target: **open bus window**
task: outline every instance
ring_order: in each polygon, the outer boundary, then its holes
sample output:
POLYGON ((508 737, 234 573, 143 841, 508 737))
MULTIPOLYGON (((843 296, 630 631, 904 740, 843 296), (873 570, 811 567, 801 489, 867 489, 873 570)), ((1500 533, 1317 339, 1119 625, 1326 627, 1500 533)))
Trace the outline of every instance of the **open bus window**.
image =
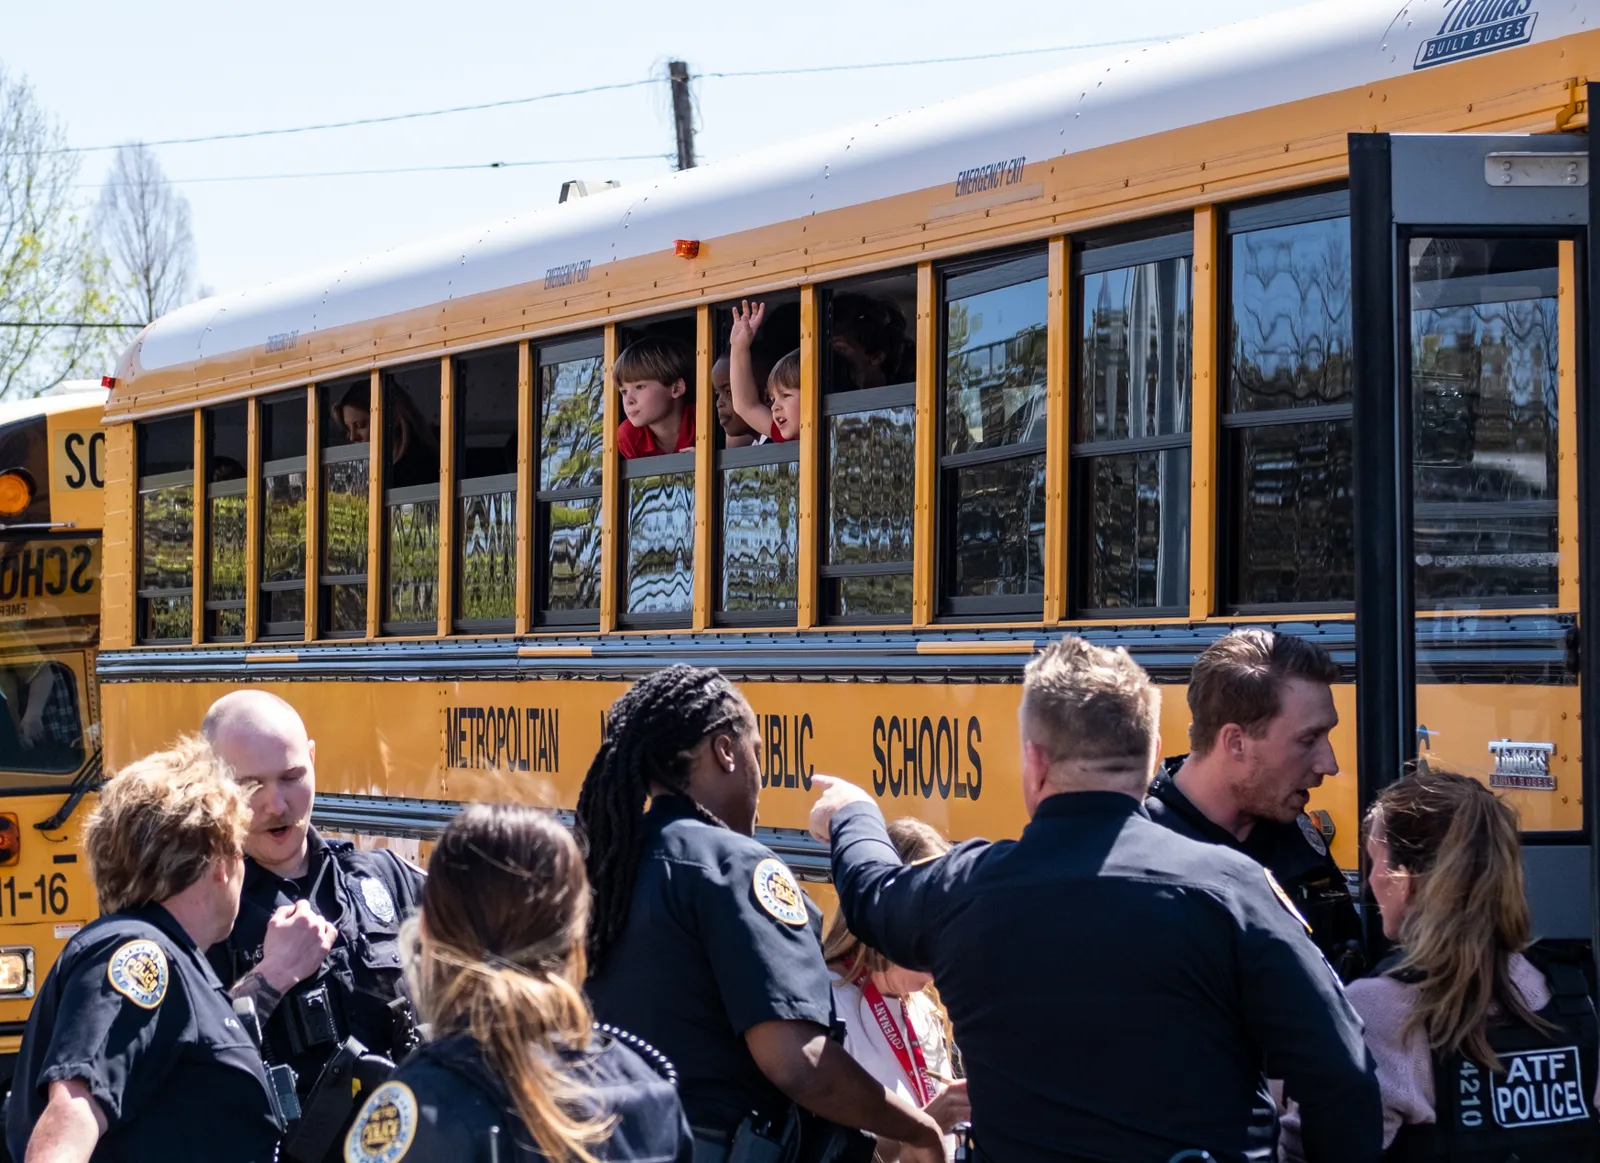
POLYGON ((194 419, 187 414, 137 424, 139 551, 138 616, 139 639, 144 642, 190 641, 192 622, 194 536, 194 419))
POLYGON ((456 357, 453 363, 456 499, 456 589, 453 616, 456 629, 475 631, 502 631, 514 628, 516 593, 516 505, 518 438, 518 346, 510 345, 456 357))
POLYGON ((77 680, 72 670, 64 664, 35 654, 20 657, 12 651, 0 656, 0 754, 0 771, 61 775, 72 774, 80 769, 86 756, 77 680))
POLYGON ((1459 606, 1462 602, 1551 604, 1557 592, 1558 242, 1546 239, 1415 238, 1410 242, 1411 362, 1414 450, 1415 598, 1420 607, 1459 606))
POLYGON ((1187 609, 1190 471, 1191 319, 1192 230, 1138 240, 1086 246, 1078 258, 1077 333, 1079 364, 1070 462, 1076 480, 1069 492, 1076 506, 1075 604, 1079 613, 1176 612, 1187 609))
POLYGON ((384 466, 385 556, 387 574, 382 628, 385 634, 431 634, 437 632, 440 547, 440 434, 442 367, 437 360, 409 368, 382 373, 383 409, 382 462, 384 466))
POLYGON ((1354 601, 1350 227, 1345 193, 1335 192, 1230 211, 1226 244, 1228 306, 1222 335, 1230 337, 1222 416, 1225 499, 1218 512, 1225 539, 1222 553, 1225 606, 1243 611, 1270 606, 1330 606, 1354 601))
POLYGON ((238 641, 243 639, 246 589, 246 533, 248 440, 247 435, 247 404, 234 404, 204 410, 207 495, 205 532, 207 548, 204 618, 205 638, 209 641, 238 641))
POLYGON ((538 457, 536 463, 536 541, 547 550, 537 558, 536 604, 540 623, 547 625, 593 626, 598 624, 601 574, 601 492, 604 443, 604 405, 605 377, 603 336, 590 336, 537 345, 537 381, 538 457))
MULTIPOLYGON (((642 453, 629 457, 626 450, 626 428, 619 429, 619 451, 623 452, 622 475, 626 512, 622 558, 621 613, 630 625, 685 626, 692 610, 695 492, 695 455, 692 445, 696 383, 688 382, 678 422, 690 429, 674 442, 679 451, 640 446, 642 453)), ((617 328, 621 353, 646 340, 649 346, 675 352, 678 363, 688 354, 688 381, 695 380, 696 319, 688 313, 617 328)), ((626 385, 615 368, 612 377, 620 392, 626 385)), ((630 405, 628 393, 623 391, 624 413, 630 405)), ((643 441, 636 431, 632 439, 643 441)))
POLYGON ((320 499, 321 508, 319 560, 320 621, 323 631, 335 638, 365 635, 368 576, 371 380, 370 375, 320 385, 322 428, 320 499))
POLYGON ((258 406, 258 422, 262 464, 259 629, 261 637, 303 637, 306 605, 307 435, 307 404, 304 390, 262 400, 258 406))
POLYGON ((908 620, 911 613, 915 495, 916 333, 917 276, 913 270, 843 283, 823 290, 821 360, 824 514, 821 567, 824 618, 833 621, 908 620))
MULTIPOLYGON (((712 377, 717 423, 716 476, 719 538, 718 621, 724 624, 758 624, 791 621, 798 602, 798 442, 771 440, 775 421, 759 432, 732 407, 730 340, 733 306, 725 305, 714 312, 716 340, 712 377)), ((764 320, 751 346, 752 373, 758 395, 770 407, 774 369, 789 376, 786 398, 799 401, 790 389, 798 384, 800 313, 798 294, 790 292, 763 297, 764 320)))
POLYGON ((949 267, 943 274, 943 445, 940 463, 945 517, 945 611, 955 615, 1037 614, 1042 613, 1048 279, 1046 251, 1037 250, 949 267))

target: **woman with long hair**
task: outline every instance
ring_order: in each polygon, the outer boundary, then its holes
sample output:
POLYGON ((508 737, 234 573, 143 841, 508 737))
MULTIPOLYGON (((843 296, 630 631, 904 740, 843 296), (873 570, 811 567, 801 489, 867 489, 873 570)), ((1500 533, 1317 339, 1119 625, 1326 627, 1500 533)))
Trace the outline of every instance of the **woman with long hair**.
POLYGON ((581 853, 570 833, 547 812, 521 805, 477 805, 450 822, 431 856, 417 926, 420 953, 410 971, 419 1010, 432 1035, 364 1104, 345 1140, 347 1163, 397 1163, 399 1159, 500 1161, 539 1157, 552 1163, 592 1163, 620 1159, 688 1163, 693 1146, 675 1091, 671 1064, 644 1043, 611 1030, 596 1034, 582 990, 590 896, 581 853))
POLYGON ((1363 1019, 1382 1091, 1386 1162, 1428 1159, 1592 1163, 1599 1141, 1592 1097, 1600 1040, 1583 972, 1576 965, 1529 954, 1532 927, 1525 896, 1517 815, 1479 781, 1436 768, 1419 770, 1382 791, 1368 813, 1366 842, 1372 892, 1381 913, 1383 932, 1398 948, 1371 977, 1350 984, 1348 998, 1363 1019))
MULTIPOLYGON (((954 1139, 947 1136, 955 1124, 971 1117, 965 1081, 954 1080, 947 1017, 932 989, 932 975, 898 966, 854 936, 839 909, 830 922, 823 941, 824 958, 835 977, 832 987, 836 1014, 846 1023, 844 1047, 877 1081, 924 1110, 946 1133, 946 1155, 954 1154, 954 1139)), ((948 853, 951 844, 932 826, 909 816, 889 822, 888 834, 903 862, 913 865, 948 853)), ((881 1161, 893 1158, 898 1145, 880 1141, 876 1152, 881 1161)))
POLYGON ((877 1083, 829 1036, 832 1019, 830 981, 820 945, 821 915, 777 856, 753 837, 762 778, 760 735, 756 717, 741 693, 716 670, 674 666, 639 681, 611 707, 601 745, 584 782, 576 810, 594 893, 589 994, 601 1019, 637 1032, 673 1058, 700 1163, 723 1160, 735 1147, 766 1151, 750 1139, 767 1139, 774 1149, 833 1138, 838 1128, 855 1128, 906 1143, 926 1161, 942 1156, 939 1129, 933 1120, 877 1083))

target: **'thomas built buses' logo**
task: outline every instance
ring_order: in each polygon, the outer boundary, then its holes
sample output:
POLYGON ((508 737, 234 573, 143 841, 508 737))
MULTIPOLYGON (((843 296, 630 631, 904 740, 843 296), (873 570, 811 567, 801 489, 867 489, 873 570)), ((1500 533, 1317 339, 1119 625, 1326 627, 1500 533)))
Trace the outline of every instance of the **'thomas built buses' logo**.
POLYGON ((1537 15, 1532 9, 1533 0, 1449 0, 1438 33, 1423 43, 1418 52, 1414 68, 1419 69, 1530 43, 1537 15))

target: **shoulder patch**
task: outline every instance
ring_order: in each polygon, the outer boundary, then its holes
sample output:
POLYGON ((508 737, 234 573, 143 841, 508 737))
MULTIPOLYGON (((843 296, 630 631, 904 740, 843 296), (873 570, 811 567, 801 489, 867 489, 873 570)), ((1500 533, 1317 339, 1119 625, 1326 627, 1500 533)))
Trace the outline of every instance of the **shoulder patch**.
POLYGON ((781 922, 798 927, 809 923, 803 895, 791 872, 783 862, 769 856, 758 863, 753 873, 753 884, 756 900, 766 912, 781 922))
POLYGON ((395 1163, 404 1158, 416 1135, 418 1106, 413 1092, 403 1082, 389 1081, 379 1086, 367 1099, 347 1134, 344 1152, 345 1163, 395 1163))
POLYGON ((1309 845, 1317 852, 1319 856, 1326 857, 1328 853, 1326 841, 1317 825, 1304 812, 1297 817, 1297 822, 1301 831, 1309 845))
POLYGON ((387 887, 377 878, 369 876, 362 876, 357 878, 364 905, 377 919, 384 923, 393 923, 397 916, 393 899, 387 887))
POLYGON ((1271 890, 1283 906, 1305 930, 1308 935, 1312 935, 1312 929, 1309 923, 1294 903, 1291 898, 1270 870, 1263 867, 1263 872, 1271 890))
POLYGON ((158 944, 151 940, 139 939, 124 944, 115 951, 108 965, 108 979, 113 989, 143 1009, 155 1009, 165 997, 169 982, 169 970, 166 956, 158 944))

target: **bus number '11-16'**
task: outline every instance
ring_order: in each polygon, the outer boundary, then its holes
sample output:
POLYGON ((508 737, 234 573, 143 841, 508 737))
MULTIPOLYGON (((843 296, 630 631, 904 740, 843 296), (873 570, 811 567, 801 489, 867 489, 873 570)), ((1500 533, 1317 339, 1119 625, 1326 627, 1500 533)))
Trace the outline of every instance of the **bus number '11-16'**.
POLYGON ((19 904, 30 905, 37 898, 40 916, 63 915, 69 910, 69 900, 65 874, 55 873, 46 878, 43 873, 34 881, 32 890, 18 891, 15 876, 0 877, 0 915, 15 919, 19 918, 18 910, 19 904))

